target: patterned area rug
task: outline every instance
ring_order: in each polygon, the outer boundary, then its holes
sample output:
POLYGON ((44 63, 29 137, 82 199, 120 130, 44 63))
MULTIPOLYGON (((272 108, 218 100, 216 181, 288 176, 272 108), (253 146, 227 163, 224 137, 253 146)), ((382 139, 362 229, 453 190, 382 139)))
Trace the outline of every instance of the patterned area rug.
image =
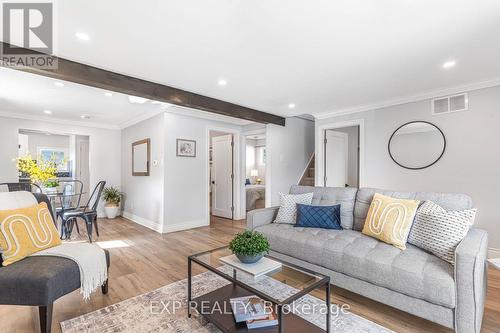
MULTIPOLYGON (((90 332, 96 333, 135 332, 173 332, 220 333, 218 329, 207 321, 200 315, 194 315, 189 319, 187 315, 187 280, 185 279, 144 294, 78 317, 62 322, 61 327, 63 333, 90 332)), ((392 331, 359 316, 343 311, 337 307, 332 311, 331 326, 332 332, 341 333, 388 333, 392 331)), ((193 297, 207 293, 228 284, 226 280, 210 272, 206 272, 193 277, 192 285, 193 297)), ((307 295, 297 301, 293 312, 325 330, 325 315, 321 313, 305 315, 301 313, 301 309, 307 306, 311 308, 324 306, 325 302, 313 296, 307 295)), ((278 300, 283 300, 293 293, 294 288, 267 277, 259 281, 246 281, 258 290, 267 291, 272 291, 278 300)))

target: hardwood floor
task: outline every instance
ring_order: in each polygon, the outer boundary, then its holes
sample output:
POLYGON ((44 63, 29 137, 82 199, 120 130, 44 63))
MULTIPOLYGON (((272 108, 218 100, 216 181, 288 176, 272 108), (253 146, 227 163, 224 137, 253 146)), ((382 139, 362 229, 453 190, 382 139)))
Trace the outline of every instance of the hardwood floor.
MULTIPOLYGON (((99 292, 94 293, 89 302, 85 303, 77 291, 63 297, 55 303, 52 332, 60 332, 60 322, 150 291, 187 277, 187 255, 225 245, 232 239, 233 235, 244 228, 244 221, 236 221, 214 218, 210 227, 205 227, 167 234, 160 234, 122 218, 111 220, 99 220, 99 226, 101 235, 98 241, 105 245, 117 247, 108 248, 111 253, 110 282, 108 295, 103 295, 99 292)), ((352 312, 397 332, 451 332, 451 330, 344 290, 334 287, 332 291, 332 302, 339 304, 349 304, 352 312)), ((0 306, 0 332, 11 333, 38 332, 38 313, 35 307, 9 306, 0 306)), ((482 332, 500 332, 500 271, 489 269, 489 287, 482 332)), ((193 265, 193 274, 199 273, 203 269, 193 265)), ((314 296, 322 297, 322 293, 318 293, 314 296)), ((81 239, 86 239, 84 234, 81 239)))

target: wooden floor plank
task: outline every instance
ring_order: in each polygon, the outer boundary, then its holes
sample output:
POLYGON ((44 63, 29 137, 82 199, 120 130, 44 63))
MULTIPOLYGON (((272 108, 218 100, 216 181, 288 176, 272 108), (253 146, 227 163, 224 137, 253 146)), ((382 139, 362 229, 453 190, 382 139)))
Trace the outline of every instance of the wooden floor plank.
MULTIPOLYGON (((111 220, 99 219, 100 241, 121 241, 128 246, 109 249, 111 256, 109 295, 103 295, 99 292, 93 294, 89 302, 84 302, 77 291, 63 297, 56 302, 54 307, 53 332, 60 332, 60 322, 150 291, 187 277, 187 255, 226 245, 236 233, 244 229, 245 221, 232 221, 214 217, 211 226, 166 234, 159 234, 149 229, 122 218, 111 220)), ((352 312, 397 332, 406 333, 418 333, 429 332, 448 333, 453 331, 446 328, 339 288, 333 287, 332 292, 332 302, 339 304, 349 304, 352 312)), ((25 333, 38 332, 38 321, 36 307, 11 306, 1 305, 0 310, 0 333, 25 333)), ((482 333, 500 333, 500 271, 489 269, 489 285, 482 333)), ((198 273, 204 270, 196 266, 192 272, 198 273)), ((316 292, 314 296, 323 297, 323 292, 316 292)), ((84 234, 78 239, 85 240, 84 234)))

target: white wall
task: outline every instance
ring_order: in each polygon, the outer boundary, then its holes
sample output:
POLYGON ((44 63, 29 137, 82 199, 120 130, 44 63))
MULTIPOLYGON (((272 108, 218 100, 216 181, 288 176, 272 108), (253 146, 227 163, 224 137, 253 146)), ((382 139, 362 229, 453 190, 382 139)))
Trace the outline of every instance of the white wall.
POLYGON ((299 118, 293 117, 286 119, 286 127, 268 124, 267 126, 266 137, 267 159, 267 167, 266 206, 273 205, 279 205, 279 192, 288 193, 291 186, 298 183, 303 172, 306 167, 309 160, 314 151, 314 122, 299 118))
POLYGON ((69 150, 70 146, 70 137, 67 135, 48 135, 40 133, 25 133, 28 137, 28 148, 29 152, 34 159, 36 159, 38 152, 38 148, 65 148, 69 150))
POLYGON ((500 249, 500 215, 499 211, 500 167, 500 132, 498 128, 500 121, 500 86, 469 92, 469 111, 436 116, 431 116, 431 101, 427 100, 316 121, 316 127, 330 123, 356 119, 364 119, 365 133, 365 186, 407 191, 432 191, 466 193, 472 197, 478 209, 476 225, 488 231, 492 248, 500 249), (447 141, 447 149, 441 160, 435 165, 423 170, 409 170, 399 167, 390 159, 387 148, 388 141, 393 131, 402 124, 413 120, 425 120, 436 124, 445 134, 447 141))
MULTIPOLYGON (((240 126, 212 120, 190 117, 168 112, 165 116, 165 162, 164 203, 164 232, 169 232, 201 226, 209 224, 208 165, 208 152, 209 144, 208 139, 209 129, 235 133, 235 142, 240 142, 235 148, 234 154, 235 158, 235 203, 241 198, 245 173, 245 165, 239 162, 244 159, 241 154, 245 155, 245 147, 241 145, 240 126), (176 138, 196 140, 196 157, 176 157, 176 138), (240 145, 243 148, 237 149, 240 145)), ((241 216, 241 207, 236 207, 235 214, 241 216)))
POLYGON ((159 232, 163 231, 164 205, 164 158, 165 136, 165 115, 161 114, 122 130, 121 155, 121 162, 122 174, 121 178, 122 190, 125 194, 124 207, 123 215, 128 218, 136 222, 144 225, 159 232), (150 171, 150 176, 132 176, 132 143, 149 137, 151 142, 150 171))
MULTIPOLYGON (((120 186, 121 180, 121 169, 120 165, 121 157, 121 134, 119 130, 102 129, 70 125, 41 121, 18 119, 4 117, 0 117, 0 141, 2 144, 0 147, 0 182, 18 182, 18 173, 13 159, 17 157, 18 153, 18 135, 19 129, 24 129, 46 131, 52 133, 65 135, 85 135, 89 136, 90 146, 90 184, 92 188, 101 180, 105 180, 108 185, 120 186)), ((102 205, 100 205, 100 214, 102 217, 102 205)))

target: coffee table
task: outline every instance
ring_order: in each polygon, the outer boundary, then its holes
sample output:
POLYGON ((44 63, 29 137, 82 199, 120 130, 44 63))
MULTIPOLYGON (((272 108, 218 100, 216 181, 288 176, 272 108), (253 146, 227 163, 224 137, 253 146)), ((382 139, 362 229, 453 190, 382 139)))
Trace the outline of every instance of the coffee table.
POLYGON ((323 329, 309 322, 290 311, 293 302, 318 288, 325 288, 326 306, 324 310, 326 323, 326 332, 330 333, 330 277, 298 266, 270 256, 265 256, 282 264, 281 270, 266 274, 265 279, 269 278, 289 286, 286 299, 277 299, 273 292, 249 283, 249 275, 226 265, 218 259, 232 254, 227 246, 196 254, 188 257, 188 316, 191 317, 191 310, 195 309, 209 321, 223 332, 228 333, 252 332, 265 333, 301 332, 316 333, 325 333, 323 329), (247 329, 246 323, 236 323, 232 314, 229 299, 251 295, 255 295, 266 301, 272 303, 277 315, 278 325, 273 327, 254 329, 247 329), (231 283, 213 291, 192 299, 192 266, 193 262, 227 280, 231 283), (219 309, 223 307, 230 311, 199 311, 203 309, 219 309))

